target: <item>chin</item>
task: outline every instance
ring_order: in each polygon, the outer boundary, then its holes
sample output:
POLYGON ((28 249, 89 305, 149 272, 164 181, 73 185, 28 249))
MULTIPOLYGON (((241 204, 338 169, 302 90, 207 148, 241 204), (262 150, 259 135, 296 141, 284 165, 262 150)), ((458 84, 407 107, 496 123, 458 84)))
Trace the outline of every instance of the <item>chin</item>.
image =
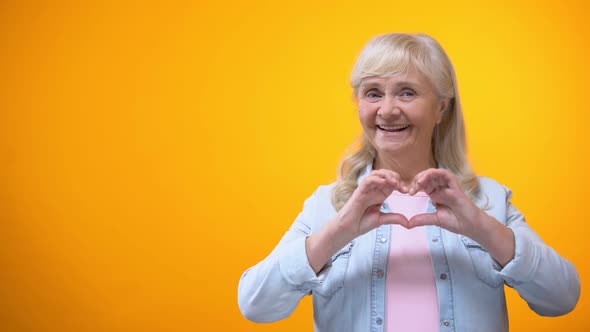
POLYGON ((377 145, 376 149, 379 154, 392 155, 397 155, 401 153, 405 150, 406 146, 407 145, 399 144, 379 144, 381 145, 377 145))

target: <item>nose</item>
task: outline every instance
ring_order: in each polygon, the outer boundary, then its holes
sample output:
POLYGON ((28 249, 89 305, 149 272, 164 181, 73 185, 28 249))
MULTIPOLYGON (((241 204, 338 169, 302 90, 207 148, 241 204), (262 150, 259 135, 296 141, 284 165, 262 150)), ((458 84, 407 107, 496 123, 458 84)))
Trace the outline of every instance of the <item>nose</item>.
POLYGON ((378 113, 378 115, 384 119, 386 119, 394 117, 399 115, 401 111, 399 107, 399 105, 395 97, 389 96, 385 96, 382 100, 378 113))

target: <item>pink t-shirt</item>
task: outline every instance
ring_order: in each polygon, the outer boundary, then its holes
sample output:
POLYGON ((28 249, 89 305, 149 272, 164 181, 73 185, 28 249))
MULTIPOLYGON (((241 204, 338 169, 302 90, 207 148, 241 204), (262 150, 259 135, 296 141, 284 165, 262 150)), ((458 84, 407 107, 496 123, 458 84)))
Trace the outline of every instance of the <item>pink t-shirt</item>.
MULTIPOLYGON (((419 331, 439 331, 439 309, 435 279, 429 249, 426 227, 417 227, 409 230, 400 225, 392 225, 390 248, 387 268, 386 327, 386 332, 419 331)), ((416 214, 425 213, 428 205, 429 198, 425 193, 421 192, 411 196, 395 191, 387 198, 386 202, 392 212, 401 213, 409 219, 416 214)))

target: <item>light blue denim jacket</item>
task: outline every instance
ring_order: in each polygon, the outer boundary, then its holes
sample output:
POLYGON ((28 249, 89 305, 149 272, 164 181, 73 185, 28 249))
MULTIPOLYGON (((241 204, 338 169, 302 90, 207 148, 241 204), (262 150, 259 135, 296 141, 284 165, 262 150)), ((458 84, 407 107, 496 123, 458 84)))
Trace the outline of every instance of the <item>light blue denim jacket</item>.
MULTIPOLYGON (((318 230, 337 213, 330 201, 333 185, 322 186, 305 202, 303 210, 277 246, 268 257, 244 273, 239 283, 238 298, 239 307, 246 318, 258 322, 270 322, 284 319, 290 315, 304 296, 313 294, 315 330, 319 332, 335 331, 344 332, 384 331, 386 323, 386 277, 390 238, 390 225, 384 225, 357 238, 339 251, 317 276, 307 261, 305 238, 318 230)), ((547 316, 563 315, 574 309, 580 294, 580 281, 575 267, 550 247, 529 227, 521 213, 510 203, 511 191, 492 179, 479 177, 483 201, 479 204, 490 215, 510 228, 515 236, 515 258, 502 268, 476 241, 435 226, 426 226, 438 296, 440 317, 440 331, 508 331, 508 321, 504 290, 504 284, 514 288, 536 313, 547 316)), ((434 213, 434 207, 430 201, 428 211, 434 213)))

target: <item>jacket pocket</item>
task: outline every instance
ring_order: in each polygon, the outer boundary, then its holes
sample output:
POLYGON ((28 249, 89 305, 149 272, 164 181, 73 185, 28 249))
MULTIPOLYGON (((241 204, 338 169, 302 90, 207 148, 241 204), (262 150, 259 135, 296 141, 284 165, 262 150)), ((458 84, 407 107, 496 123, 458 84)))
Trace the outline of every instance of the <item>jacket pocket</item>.
POLYGON ((319 295, 328 300, 334 296, 343 286, 347 268, 352 249, 354 245, 354 240, 336 253, 322 270, 319 275, 321 281, 322 281, 320 285, 314 289, 314 293, 319 295))
POLYGON ((476 274, 479 280, 492 288, 496 288, 504 284, 504 280, 496 268, 500 269, 500 266, 480 244, 473 240, 465 236, 461 236, 461 239, 470 256, 476 274))

